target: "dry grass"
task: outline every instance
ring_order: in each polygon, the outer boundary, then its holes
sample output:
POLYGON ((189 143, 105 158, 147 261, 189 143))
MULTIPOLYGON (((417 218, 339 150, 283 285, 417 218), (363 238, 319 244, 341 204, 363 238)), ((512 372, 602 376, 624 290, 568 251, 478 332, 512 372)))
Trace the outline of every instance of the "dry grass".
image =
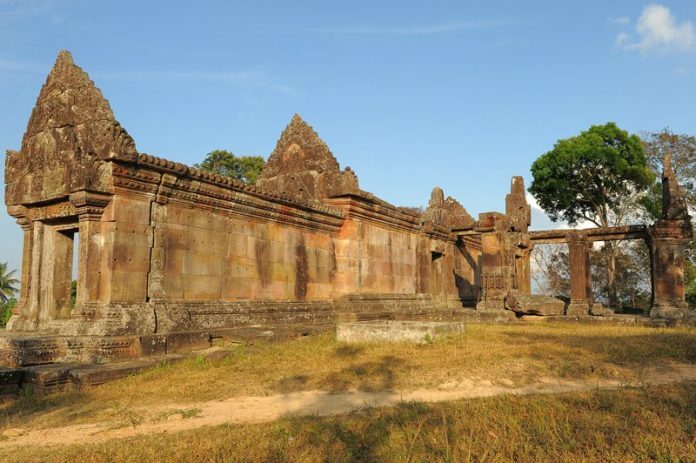
POLYGON ((210 362, 199 358, 159 367, 129 378, 79 392, 56 393, 43 397, 28 395, 0 407, 0 427, 45 427, 113 419, 117 423, 135 423, 139 418, 135 410, 140 407, 176 403, 179 407, 201 401, 245 395, 262 395, 299 390, 319 389, 337 392, 353 388, 364 390, 413 389, 473 378, 487 379, 504 386, 515 386, 532 383, 541 377, 591 378, 604 377, 635 379, 643 367, 659 365, 667 361, 696 362, 696 329, 661 329, 633 327, 548 324, 544 325, 471 325, 466 334, 427 345, 340 345, 328 334, 301 338, 284 343, 231 347, 231 356, 220 361, 210 362))
POLYGON ((549 396, 545 395, 518 397, 505 396, 432 405, 406 404, 386 409, 373 409, 331 418, 294 418, 261 425, 227 425, 173 434, 150 435, 90 445, 16 449, 2 457, 7 462, 53 461, 110 462, 153 461, 182 462, 283 462, 287 461, 316 462, 485 462, 506 461, 529 462, 603 461, 632 462, 644 461, 683 462, 696 461, 696 382, 677 385, 549 396))

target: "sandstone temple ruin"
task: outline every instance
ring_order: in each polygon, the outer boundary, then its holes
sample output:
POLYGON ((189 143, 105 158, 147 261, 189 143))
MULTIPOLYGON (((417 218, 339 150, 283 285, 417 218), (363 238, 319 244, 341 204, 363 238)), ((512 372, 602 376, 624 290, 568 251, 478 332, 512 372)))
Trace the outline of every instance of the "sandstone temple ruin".
POLYGON ((5 170, 7 209, 24 231, 20 300, 0 342, 1 362, 14 365, 73 360, 95 361, 160 352, 166 346, 206 338, 219 329, 278 326, 327 327, 339 316, 459 318, 466 316, 506 316, 516 312, 553 314, 580 317, 608 313, 592 301, 588 254, 591 241, 613 239, 644 239, 650 246, 653 263, 654 318, 675 319, 684 317, 683 250, 691 236, 691 222, 669 163, 664 170, 665 216, 651 227, 529 232, 530 213, 521 176, 513 178, 504 213, 488 212, 473 218, 461 204, 436 187, 423 214, 392 205, 360 189, 357 175, 348 168, 342 169, 329 148, 297 114, 281 135, 256 186, 138 152, 134 141, 115 119, 108 102, 66 51, 62 51, 41 90, 19 151, 8 151, 5 170), (572 276, 572 299, 568 306, 560 300, 531 296, 530 251, 535 243, 564 242, 569 244, 572 276), (77 301, 70 301, 74 254, 77 265, 77 301))

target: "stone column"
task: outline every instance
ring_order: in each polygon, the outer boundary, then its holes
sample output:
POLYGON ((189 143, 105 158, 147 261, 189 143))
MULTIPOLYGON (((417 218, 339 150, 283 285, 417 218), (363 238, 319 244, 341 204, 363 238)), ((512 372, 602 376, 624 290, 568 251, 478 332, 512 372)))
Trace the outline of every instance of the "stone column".
MULTIPOLYGON (((31 320, 30 309, 30 291, 32 284, 32 254, 34 239, 33 223, 27 217, 18 217, 17 222, 23 230, 23 241, 22 264, 20 280, 20 290, 17 304, 13 310, 13 314, 7 324, 7 330, 16 330, 27 329, 30 327, 24 322, 31 320)), ((30 325, 35 325, 35 321, 30 325)))
POLYGON ((109 267, 104 265, 104 257, 102 252, 106 243, 106 239, 102 232, 102 226, 101 217, 105 207, 110 200, 110 196, 82 191, 70 195, 70 201, 77 209, 79 225, 78 276, 76 310, 85 303, 98 302, 108 298, 109 288, 103 288, 103 282, 109 281, 108 276, 101 273, 108 271, 109 267))
POLYGON ((17 306, 15 307, 14 314, 19 315, 26 308, 28 301, 29 290, 31 283, 31 258, 33 238, 33 227, 31 221, 25 218, 17 221, 23 231, 23 249, 22 256, 21 281, 20 292, 17 306))
POLYGON ((518 247, 515 253, 515 287, 519 292, 521 294, 531 294, 531 265, 530 263, 533 246, 529 243, 529 239, 527 234, 524 235, 524 240, 520 240, 521 243, 526 243, 521 247, 518 243, 518 247))
POLYGON ((651 253, 653 301, 650 314, 652 318, 660 318, 675 319, 682 318, 688 309, 688 305, 685 299, 684 276, 684 256, 689 240, 683 237, 688 233, 682 233, 677 224, 659 220, 650 230, 649 244, 651 253))
POLYGON ((505 309, 505 297, 512 283, 507 281, 505 249, 502 214, 500 217, 491 215, 488 219, 489 223, 487 228, 482 230, 481 241, 482 250, 481 295, 480 300, 477 305, 477 311, 501 311, 505 309))
POLYGON ((571 300, 567 310, 567 315, 571 316, 584 315, 589 315, 592 304, 592 290, 591 275, 590 254, 591 242, 588 242, 586 237, 578 233, 574 233, 569 236, 568 243, 569 255, 570 291, 571 300))

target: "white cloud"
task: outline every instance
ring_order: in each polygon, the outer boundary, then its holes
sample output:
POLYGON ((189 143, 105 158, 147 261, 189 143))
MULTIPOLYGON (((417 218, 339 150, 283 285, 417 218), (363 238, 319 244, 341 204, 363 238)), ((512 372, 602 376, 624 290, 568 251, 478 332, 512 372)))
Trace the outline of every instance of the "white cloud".
POLYGON ((532 210, 532 222, 531 229, 536 230, 572 229, 584 229, 596 227, 596 225, 588 221, 580 220, 575 226, 571 226, 566 222, 562 220, 555 222, 553 222, 543 209, 540 206, 534 197, 528 192, 525 193, 526 199, 532 210))
POLYGON ((626 50, 636 50, 643 53, 657 52, 661 53, 672 52, 686 52, 696 50, 696 29, 691 21, 684 21, 679 23, 668 7, 660 4, 652 3, 645 7, 636 24, 634 35, 624 32, 619 33, 616 38, 616 46, 626 50))
POLYGON ((530 193, 529 192, 525 192, 526 201, 532 208, 537 209, 543 211, 543 210, 539 205, 537 201, 534 196, 530 193))

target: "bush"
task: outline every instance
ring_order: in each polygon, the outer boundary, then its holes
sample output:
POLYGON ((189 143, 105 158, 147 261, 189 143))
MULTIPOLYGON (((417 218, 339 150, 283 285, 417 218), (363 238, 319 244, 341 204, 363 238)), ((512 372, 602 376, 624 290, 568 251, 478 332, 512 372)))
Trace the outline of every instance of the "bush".
POLYGON ((0 326, 3 327, 5 326, 12 314, 13 309, 17 303, 16 299, 13 298, 8 300, 8 301, 4 303, 0 303, 0 326))

